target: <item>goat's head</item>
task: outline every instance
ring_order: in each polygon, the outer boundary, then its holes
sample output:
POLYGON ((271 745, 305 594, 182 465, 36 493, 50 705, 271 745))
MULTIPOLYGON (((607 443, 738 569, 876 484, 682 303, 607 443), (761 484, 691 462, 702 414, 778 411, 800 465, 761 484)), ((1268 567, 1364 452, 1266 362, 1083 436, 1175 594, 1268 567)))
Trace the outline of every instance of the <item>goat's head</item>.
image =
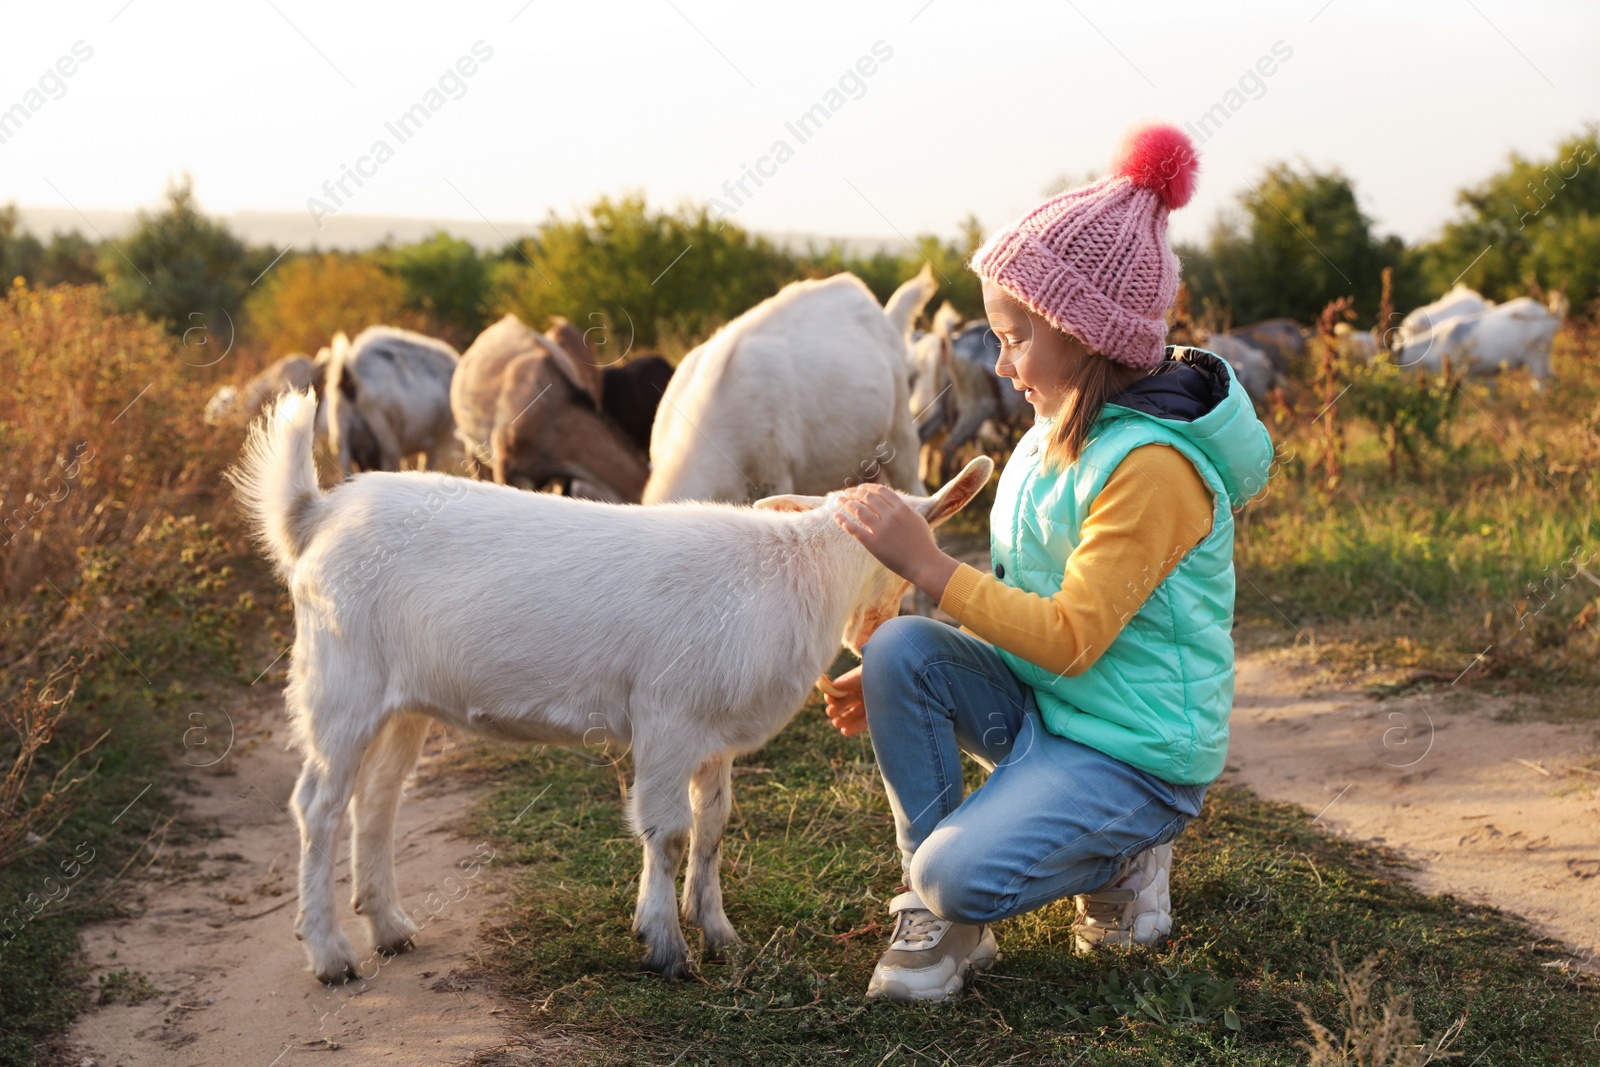
MULTIPOLYGON (((842 643, 857 655, 879 627, 898 614, 901 601, 910 583, 881 565, 876 565, 858 588, 859 595, 841 637, 842 643)), ((965 506, 988 481, 993 471, 993 460, 980 455, 935 493, 926 497, 901 494, 909 505, 919 512, 932 527, 937 527, 965 506)), ((838 493, 825 497, 788 494, 768 497, 754 503, 754 507, 766 510, 797 511, 837 507, 838 493)))

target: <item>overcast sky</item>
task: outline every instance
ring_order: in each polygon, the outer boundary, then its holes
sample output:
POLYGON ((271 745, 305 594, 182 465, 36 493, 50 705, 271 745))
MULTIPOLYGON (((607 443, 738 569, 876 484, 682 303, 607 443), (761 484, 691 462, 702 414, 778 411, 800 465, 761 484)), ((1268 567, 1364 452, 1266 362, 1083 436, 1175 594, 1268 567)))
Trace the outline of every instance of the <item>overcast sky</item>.
POLYGON ((5 3, 0 50, 0 123, 9 108, 15 129, 0 125, 0 200, 45 207, 126 208, 157 203, 169 176, 188 170, 207 211, 306 211, 306 234, 316 233, 308 199, 349 214, 533 221, 633 188, 662 203, 719 198, 752 230, 874 237, 954 232, 968 212, 993 229, 1031 207, 1057 177, 1103 170, 1122 130, 1142 118, 1197 124, 1215 104, 1196 201, 1173 217, 1175 238, 1197 238, 1267 162, 1298 158, 1347 171, 1382 229, 1417 240, 1454 213, 1454 191, 1495 171, 1511 149, 1538 156, 1600 113, 1600 4, 1493 1, 1302 0, 1229 4, 920 0, 782 5, 693 0, 563 3, 553 0, 345 5, 295 0, 211 2, 101 0, 71 4, 5 3), (420 103, 429 116, 402 141, 387 125, 420 103), (733 201, 723 187, 759 164, 768 175, 733 201), (333 202, 323 187, 359 165, 368 175, 333 202), (788 125, 819 103, 827 116, 801 138, 788 125))

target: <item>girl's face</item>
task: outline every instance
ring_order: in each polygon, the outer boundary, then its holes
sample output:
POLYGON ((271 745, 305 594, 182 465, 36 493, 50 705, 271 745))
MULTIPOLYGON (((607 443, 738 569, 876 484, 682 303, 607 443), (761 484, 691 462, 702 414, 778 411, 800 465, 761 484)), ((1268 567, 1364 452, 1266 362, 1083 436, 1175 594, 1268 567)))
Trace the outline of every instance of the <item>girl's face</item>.
POLYGON ((1059 330, 988 280, 983 280, 982 292, 990 326, 1002 345, 996 370, 999 375, 1011 380, 1015 389, 1022 390, 1038 416, 1051 419, 1060 411, 1070 383, 1086 359, 1092 358, 1088 348, 1075 338, 1059 330))

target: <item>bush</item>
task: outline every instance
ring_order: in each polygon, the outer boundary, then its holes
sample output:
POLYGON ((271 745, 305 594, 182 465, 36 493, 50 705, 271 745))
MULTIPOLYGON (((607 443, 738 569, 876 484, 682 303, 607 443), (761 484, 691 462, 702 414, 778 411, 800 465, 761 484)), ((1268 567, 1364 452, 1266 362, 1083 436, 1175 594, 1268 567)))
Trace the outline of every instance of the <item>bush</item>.
POLYGON ((1192 297, 1201 309, 1213 305, 1230 308, 1233 325, 1286 315, 1302 323, 1315 322, 1323 307, 1340 296, 1353 295, 1358 316, 1368 322, 1377 311, 1382 269, 1395 267, 1401 307, 1423 302, 1419 273, 1398 237, 1378 237, 1358 204, 1351 180, 1338 171, 1299 170, 1283 162, 1269 168, 1258 182, 1239 196, 1243 220, 1219 220, 1206 246, 1179 248, 1192 297))
POLYGON ((424 240, 379 251, 379 262, 403 283, 405 307, 425 316, 447 332, 447 339, 462 349, 485 327, 490 297, 490 264, 470 242, 439 231, 424 240))
POLYGON ((15 204, 0 208, 0 286, 8 286, 17 277, 42 285, 69 284, 80 285, 97 283, 101 280, 97 266, 99 248, 77 231, 53 233, 48 244, 44 244, 33 234, 20 230, 20 217, 15 204))
POLYGON ((901 283, 918 272, 925 261, 932 265, 939 290, 930 304, 929 315, 942 301, 949 301, 964 319, 985 318, 980 279, 966 267, 966 262, 981 244, 983 235, 976 217, 970 216, 962 223, 962 237, 956 242, 944 241, 932 235, 920 236, 915 246, 898 253, 880 251, 867 258, 849 253, 838 242, 820 250, 814 247, 798 257, 798 267, 808 277, 824 277, 843 271, 855 273, 883 303, 901 283))
POLYGON ((1494 300, 1504 300, 1525 294, 1530 276, 1547 288, 1564 288, 1574 308, 1581 308, 1600 295, 1600 134, 1592 124, 1586 133, 1565 138, 1549 158, 1526 159, 1512 152, 1504 169, 1458 194, 1461 216, 1445 225, 1439 239, 1421 249, 1433 291, 1442 293, 1456 277, 1494 300))
POLYGON ((268 265, 275 254, 271 249, 253 252, 224 226, 201 213, 187 178, 168 187, 166 210, 153 215, 140 210, 138 226, 126 240, 102 253, 101 264, 114 307, 125 312, 141 312, 177 335, 200 327, 216 336, 232 337, 238 331, 242 299, 256 275, 268 265))
POLYGON ((602 198, 577 219, 550 218, 535 237, 521 240, 503 253, 495 272, 494 316, 511 312, 540 330, 551 316, 563 315, 584 329, 609 323, 619 347, 653 347, 669 340, 685 347, 774 293, 795 275, 794 261, 765 238, 754 237, 734 225, 713 221, 705 207, 668 212, 650 209, 642 196, 631 195, 615 200, 602 198))
POLYGON ((352 336, 372 324, 402 325, 421 329, 425 324, 423 317, 407 310, 407 294, 404 281, 386 271, 369 255, 342 253, 310 254, 284 259, 252 292, 246 306, 255 343, 273 357, 296 353, 313 356, 339 330, 352 336))
POLYGON ((0 440, 9 461, 0 478, 0 662, 0 697, 14 704, 31 681, 40 686, 58 665, 89 647, 100 655, 115 647, 130 665, 147 652, 152 663, 133 672, 147 686, 162 664, 228 663, 234 653, 229 614, 237 609, 228 563, 244 546, 220 488, 220 469, 237 452, 236 432, 206 426, 200 416, 208 388, 180 343, 143 317, 107 313, 100 288, 13 286, 0 303, 0 358, 11 372, 0 383, 0 440), (238 542, 224 544, 216 529, 219 522, 238 542))

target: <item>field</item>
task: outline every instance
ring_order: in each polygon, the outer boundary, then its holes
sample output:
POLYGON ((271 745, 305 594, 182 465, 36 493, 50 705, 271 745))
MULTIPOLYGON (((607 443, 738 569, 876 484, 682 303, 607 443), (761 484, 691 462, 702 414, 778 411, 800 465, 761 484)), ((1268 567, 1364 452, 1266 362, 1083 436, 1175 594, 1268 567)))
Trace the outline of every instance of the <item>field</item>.
MULTIPOLYGON (((572 1062, 801 1062, 825 1055, 848 1063, 1306 1063, 1313 1035, 1304 1012, 1339 1035, 1379 1029, 1392 993, 1401 1043, 1448 1037, 1467 1063, 1592 1063, 1598 991, 1515 918, 1403 887, 1400 855, 1331 838, 1304 812, 1219 787, 1184 841, 1173 892, 1182 935, 1164 949, 1105 962, 1071 956, 1060 906, 1004 924, 1005 965, 952 1007, 906 1011, 859 998, 881 941, 882 902, 895 888, 888 816, 868 744, 835 736, 813 705, 767 749, 741 764, 724 868, 730 914, 748 944, 741 955, 672 987, 637 974, 626 922, 639 855, 621 820, 617 770, 593 753, 470 749, 455 770, 485 790, 470 830, 505 851, 512 898, 484 929, 484 973, 503 996, 516 1030, 561 1038, 572 1062), (1375 987, 1339 977, 1372 960, 1375 987)), ((259 687, 279 684, 291 626, 284 594, 247 543, 218 475, 239 447, 238 430, 206 427, 196 417, 212 387, 238 367, 207 367, 190 346, 138 315, 111 311, 99 288, 18 286, 0 302, 0 423, 11 458, 0 623, 0 677, 9 724, 0 846, 0 1064, 63 1055, 59 1034, 80 1010, 157 995, 138 972, 86 986, 77 929, 128 909, 130 894, 186 877, 169 856, 217 831, 176 803, 226 740, 227 710, 259 687)), ((1600 457, 1600 332, 1577 318, 1558 335, 1555 380, 1542 390, 1516 378, 1460 385, 1458 409, 1436 443, 1421 442, 1392 469, 1382 426, 1356 413, 1359 389, 1330 408, 1308 374, 1266 412, 1282 461, 1268 494, 1239 513, 1238 640, 1243 648, 1293 648, 1305 663, 1383 694, 1447 685, 1520 696, 1526 716, 1594 721, 1600 647, 1596 464, 1600 457)), ((948 530, 952 545, 970 549, 986 539, 983 497, 948 530)))

